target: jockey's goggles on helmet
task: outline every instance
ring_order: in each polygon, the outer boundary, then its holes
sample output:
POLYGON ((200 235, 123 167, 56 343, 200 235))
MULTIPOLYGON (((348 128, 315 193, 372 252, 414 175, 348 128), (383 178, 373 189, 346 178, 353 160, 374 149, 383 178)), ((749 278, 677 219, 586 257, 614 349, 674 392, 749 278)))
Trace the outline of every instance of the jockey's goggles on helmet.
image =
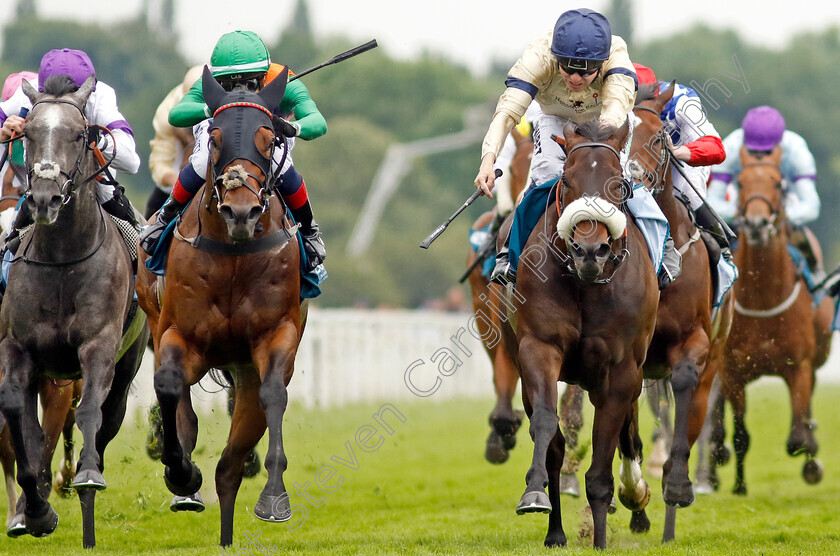
POLYGON ((235 89, 244 89, 252 92, 256 92, 260 89, 262 80, 265 74, 260 73, 256 75, 252 74, 248 75, 232 75, 222 76, 216 79, 226 92, 232 91, 235 89))
POLYGON ((587 77, 597 72, 603 64, 603 61, 599 60, 588 60, 563 57, 559 57, 558 60, 560 68, 563 72, 569 75, 576 73, 583 77, 587 77))

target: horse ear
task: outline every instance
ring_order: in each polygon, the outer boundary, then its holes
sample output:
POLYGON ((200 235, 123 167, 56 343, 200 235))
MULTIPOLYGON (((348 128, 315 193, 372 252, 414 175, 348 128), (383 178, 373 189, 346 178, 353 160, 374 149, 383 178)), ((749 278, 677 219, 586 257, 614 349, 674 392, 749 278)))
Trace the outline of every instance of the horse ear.
POLYGON ((73 92, 73 97, 79 101, 79 105, 84 108, 94 88, 96 81, 96 77, 92 75, 87 78, 79 89, 74 93, 73 92))
POLYGON ((567 122, 563 128, 563 134, 565 139, 567 152, 573 142, 575 137, 579 135, 577 132, 577 125, 571 122, 567 122))
POLYGON ((273 79, 263 88, 257 93, 264 102, 268 108, 273 109, 280 105, 283 98, 288 80, 288 68, 284 68, 282 72, 273 79))
POLYGON ((222 104, 222 100, 226 93, 224 89, 216 80, 207 66, 205 65, 203 70, 202 79, 202 89, 204 100, 208 107, 211 114, 222 104))
POLYGON ((655 99, 655 101, 660 111, 672 100, 675 90, 676 80, 673 80, 670 84, 668 90, 667 88, 664 92, 660 92, 655 99))
POLYGON ((32 104, 36 103, 36 99, 40 93, 25 79, 21 81, 21 86, 24 92, 29 99, 32 104))
POLYGON ((742 145, 739 152, 740 161, 742 166, 750 161, 755 160, 749 153, 745 145, 742 145))
POLYGON ((615 140, 617 144, 616 146, 619 151, 623 149, 628 137, 630 129, 629 124, 630 121, 628 117, 622 125, 611 135, 610 140, 615 140))

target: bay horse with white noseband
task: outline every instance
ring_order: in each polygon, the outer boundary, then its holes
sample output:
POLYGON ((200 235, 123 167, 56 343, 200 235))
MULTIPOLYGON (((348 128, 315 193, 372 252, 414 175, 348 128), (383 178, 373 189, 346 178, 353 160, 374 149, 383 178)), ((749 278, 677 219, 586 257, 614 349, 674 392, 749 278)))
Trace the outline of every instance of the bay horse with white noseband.
POLYGON ((606 515, 614 492, 612 462, 617 446, 623 457, 621 479, 628 489, 625 501, 643 509, 651 491, 640 475, 641 443, 638 432, 637 399, 642 389, 642 367, 654 328, 659 294, 655 272, 642 233, 624 211, 631 184, 624 180, 619 153, 629 137, 628 122, 618 129, 600 129, 596 120, 580 126, 567 125, 564 133, 568 156, 555 198, 557 210, 548 210, 535 227, 523 251, 530 264, 521 264, 515 289, 508 289, 510 301, 517 307, 508 327, 504 328, 506 344, 521 373, 524 404, 534 445, 533 459, 525 480, 527 484, 516 513, 550 512, 546 546, 566 545, 561 519, 559 481, 565 448, 564 436, 558 426, 557 381, 578 384, 587 390, 595 409, 592 464, 586 475, 586 492, 594 519, 594 547, 606 548, 606 515))
MULTIPOLYGON (((234 380, 235 404, 228 441, 217 466, 215 480, 221 511, 221 546, 232 544, 235 499, 243 476, 245 457, 269 428, 269 448, 264 462, 269 478, 253 510, 258 518, 272 522, 287 521, 291 516, 290 502, 282 477, 288 465, 282 442, 282 420, 288 402, 287 387, 293 373, 296 352, 304 329, 305 309, 300 300, 300 254, 294 231, 279 199, 271 195, 273 182, 271 161, 277 139, 269 107, 278 107, 286 89, 286 71, 257 93, 236 89, 227 94, 205 67, 202 83, 204 98, 214 117, 210 132, 210 156, 207 183, 178 221, 165 272, 165 292, 143 263, 138 278, 138 297, 152 328, 156 359, 155 388, 159 402, 164 434, 163 456, 166 486, 179 497, 196 494, 202 482, 201 473, 190 457, 197 438, 197 418, 190 404, 189 391, 212 367, 228 371, 234 380)), ((147 258, 140 249, 141 263, 147 258)))
POLYGON ((723 404, 725 398, 732 405, 734 422, 733 443, 736 455, 736 477, 733 493, 743 495, 747 492, 744 476, 744 462, 750 440, 745 424, 745 385, 763 375, 776 375, 784 379, 790 391, 792 407, 791 428, 786 451, 791 455, 806 454, 806 460, 802 472, 804 480, 811 484, 819 482, 823 474, 822 464, 816 457, 818 446, 814 433, 816 423, 811 414, 811 399, 816 379, 816 370, 826 362, 830 347, 833 305, 826 295, 815 308, 814 301, 788 250, 788 225, 784 208, 784 191, 781 169, 781 149, 777 146, 772 153, 762 158, 753 157, 745 148, 741 152, 742 171, 737 179, 740 187, 738 201, 740 226, 738 244, 733 256, 742 276, 734 286, 735 312, 731 334, 725 352, 725 364, 721 371, 721 392, 712 435, 712 465, 713 484, 718 484, 714 468, 728 459, 728 452, 724 445, 723 404))

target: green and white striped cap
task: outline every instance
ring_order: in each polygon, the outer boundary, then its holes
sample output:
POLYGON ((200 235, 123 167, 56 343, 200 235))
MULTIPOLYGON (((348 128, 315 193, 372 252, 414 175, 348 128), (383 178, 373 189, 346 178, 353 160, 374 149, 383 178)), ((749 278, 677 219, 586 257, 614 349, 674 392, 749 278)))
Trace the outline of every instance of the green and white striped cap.
POLYGON ((270 65, 270 55, 264 43, 255 32, 237 30, 232 32, 224 34, 217 42, 210 59, 210 69, 214 77, 218 78, 228 75, 262 73, 267 71, 270 65))

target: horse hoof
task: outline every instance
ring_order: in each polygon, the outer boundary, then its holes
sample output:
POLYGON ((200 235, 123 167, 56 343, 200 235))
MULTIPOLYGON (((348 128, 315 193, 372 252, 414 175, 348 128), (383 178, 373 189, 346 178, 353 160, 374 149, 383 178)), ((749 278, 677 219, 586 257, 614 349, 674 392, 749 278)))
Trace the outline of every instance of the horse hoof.
POLYGON ((663 499, 667 505, 679 508, 689 507, 694 502, 695 498, 693 488, 691 481, 686 482, 676 485, 670 482, 666 484, 663 490, 663 499))
POLYGON ((512 450, 516 445, 516 437, 515 433, 510 435, 503 435, 502 438, 503 445, 506 450, 512 450))
POLYGON ((619 486, 619 499, 624 506, 634 512, 639 512, 646 507, 650 499, 651 491, 649 485, 643 480, 632 489, 627 488, 622 482, 619 486))
POLYGON ((516 509, 516 515, 522 515, 528 513, 550 513, 552 509, 549 497, 544 491, 530 491, 524 493, 516 509))
POLYGON ((544 545, 548 548, 559 547, 563 547, 567 545, 567 540, 564 532, 561 528, 561 530, 557 532, 549 532, 546 537, 544 541, 544 545))
POLYGON ((650 529, 651 524, 649 519, 647 516, 645 511, 634 511, 631 516, 630 527, 631 532, 637 534, 647 533, 650 529))
POLYGON ((246 478, 251 478, 256 477, 260 473, 261 465, 260 458, 255 449, 252 449, 246 456, 243 475, 246 478))
POLYGON ((487 439, 485 451, 485 459, 492 464, 501 464, 507 461, 509 457, 509 452, 505 447, 502 437, 494 431, 491 432, 487 439))
POLYGON ((71 473, 66 480, 64 472, 62 469, 57 475, 53 485, 53 489, 57 495, 63 498, 70 498, 75 492, 71 485, 73 476, 71 473))
POLYGON ((731 450, 728 446, 724 445, 716 445, 711 448, 711 456, 714 461, 716 465, 726 465, 729 461, 731 457, 731 450))
POLYGON ((747 495, 747 489, 745 485, 746 484, 740 483, 734 487, 732 493, 736 495, 743 496, 747 495))
POLYGON ((179 484, 173 481, 170 476, 171 472, 171 468, 166 466, 164 474, 164 481, 169 491, 176 495, 187 497, 198 491, 203 482, 202 474, 196 465, 190 461, 190 479, 184 484, 179 484))
POLYGON ((257 518, 264 521, 273 522, 284 522, 290 520, 292 513, 290 507, 288 494, 284 493, 280 495, 273 495, 261 494, 259 499, 254 509, 254 513, 257 518))
POLYGON ((713 486, 710 481, 700 481, 695 484, 694 489, 694 495, 701 495, 712 494, 716 490, 713 486))
POLYGON ((580 484, 575 474, 571 473, 565 473, 561 472, 559 483, 559 493, 571 496, 576 498, 580 497, 580 484))
POLYGON ((26 532, 35 537, 41 537, 49 535, 56 529, 59 520, 58 516, 51 506, 48 505, 48 509, 41 517, 35 517, 25 516, 24 520, 25 524, 26 532))
POLYGON ((17 538, 28 533, 24 522, 24 515, 21 513, 14 516, 7 529, 7 536, 13 538, 17 538))
POLYGON ((76 489, 86 489, 103 490, 107 488, 107 485, 101 473, 95 469, 85 469, 78 472, 77 473, 71 485, 71 488, 76 489))
POLYGON ((824 467, 820 460, 816 459, 810 459, 804 465, 802 471, 802 476, 806 483, 811 484, 817 484, 822 480, 824 472, 824 467))
POLYGON ((199 513, 205 510, 205 504, 199 492, 196 492, 188 496, 182 496, 174 495, 170 504, 170 510, 174 512, 189 511, 199 513))
POLYGON ((611 499, 610 503, 607 510, 608 514, 615 514, 617 510, 617 504, 614 495, 611 499))

